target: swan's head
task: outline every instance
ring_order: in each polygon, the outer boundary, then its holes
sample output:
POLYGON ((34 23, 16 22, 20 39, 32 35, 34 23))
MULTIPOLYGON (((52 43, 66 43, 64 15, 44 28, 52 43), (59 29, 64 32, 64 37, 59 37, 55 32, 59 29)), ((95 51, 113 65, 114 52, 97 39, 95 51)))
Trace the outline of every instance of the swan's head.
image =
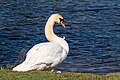
POLYGON ((62 27, 66 28, 65 23, 64 25, 64 20, 62 16, 63 15, 61 15, 57 13, 58 14, 52 14, 51 17, 54 21, 55 22, 59 23, 62 27))

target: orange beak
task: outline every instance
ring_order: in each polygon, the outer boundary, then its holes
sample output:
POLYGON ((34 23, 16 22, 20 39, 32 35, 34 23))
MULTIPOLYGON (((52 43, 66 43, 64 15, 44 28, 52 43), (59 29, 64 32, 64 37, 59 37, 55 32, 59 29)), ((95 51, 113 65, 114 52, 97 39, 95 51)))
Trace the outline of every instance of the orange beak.
POLYGON ((66 27, 63 21, 61 21, 60 24, 62 27, 66 28, 66 27))

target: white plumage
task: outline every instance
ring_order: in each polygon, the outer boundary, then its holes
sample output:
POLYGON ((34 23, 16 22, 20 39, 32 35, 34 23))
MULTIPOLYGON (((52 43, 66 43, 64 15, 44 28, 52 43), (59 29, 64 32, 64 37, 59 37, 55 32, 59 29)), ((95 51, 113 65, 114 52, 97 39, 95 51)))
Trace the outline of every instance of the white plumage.
POLYGON ((38 70, 51 70, 53 69, 63 61, 67 56, 68 50, 69 52, 69 47, 67 42, 63 39, 55 35, 53 31, 53 26, 55 22, 60 23, 64 28, 65 26, 63 22, 64 21, 62 16, 59 14, 54 14, 52 15, 51 15, 46 24, 45 28, 45 32, 46 38, 47 38, 49 42, 48 42, 37 44, 30 49, 27 54, 25 61, 17 66, 13 68, 13 71, 23 71, 38 70))

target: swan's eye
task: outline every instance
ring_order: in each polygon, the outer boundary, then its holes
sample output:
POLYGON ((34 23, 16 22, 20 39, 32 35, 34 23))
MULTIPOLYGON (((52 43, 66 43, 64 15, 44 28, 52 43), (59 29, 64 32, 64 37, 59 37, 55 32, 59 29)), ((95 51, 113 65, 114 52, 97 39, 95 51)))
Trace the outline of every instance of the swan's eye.
POLYGON ((59 17, 60 21, 60 22, 64 22, 64 19, 60 18, 59 17))
POLYGON ((61 25, 65 28, 67 27, 64 25, 64 19, 60 18, 59 17, 60 22, 58 23, 61 25))

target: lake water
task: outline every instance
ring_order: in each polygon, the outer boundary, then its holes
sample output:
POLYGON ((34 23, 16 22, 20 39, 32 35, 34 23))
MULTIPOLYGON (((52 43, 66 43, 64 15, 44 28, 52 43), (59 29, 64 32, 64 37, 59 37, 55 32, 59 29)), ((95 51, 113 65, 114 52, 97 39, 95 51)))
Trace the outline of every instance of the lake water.
POLYGON ((19 57, 20 56, 20 52, 24 54, 34 45, 38 43, 46 42, 47 41, 44 35, 44 27, 47 20, 50 15, 54 13, 58 13, 62 14, 65 20, 65 23, 67 27, 66 29, 63 28, 58 24, 55 25, 55 32, 58 36, 62 37, 65 36, 67 41, 68 42, 70 47, 70 51, 67 58, 61 65, 56 68, 63 71, 82 72, 97 73, 101 74, 104 73, 119 72, 120 72, 120 1, 118 0, 64 0, 12 0, 1 0, 0 3, 0 66, 2 67, 6 67, 9 65, 13 65, 19 57))

